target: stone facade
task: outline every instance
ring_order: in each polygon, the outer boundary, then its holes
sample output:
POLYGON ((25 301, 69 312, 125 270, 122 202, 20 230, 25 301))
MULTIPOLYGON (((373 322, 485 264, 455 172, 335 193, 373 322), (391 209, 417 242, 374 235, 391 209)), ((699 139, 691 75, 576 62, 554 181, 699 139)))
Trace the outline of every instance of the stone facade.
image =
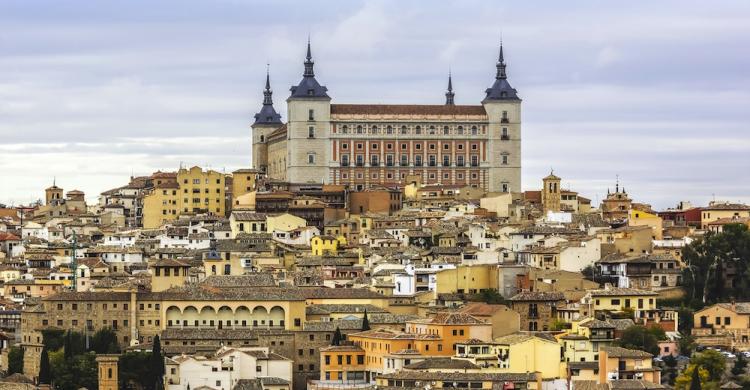
POLYGON ((318 84, 314 77, 309 45, 303 80, 295 87, 287 101, 287 122, 259 120, 273 117, 269 86, 267 81, 264 104, 253 125, 253 159, 255 168, 267 173, 271 178, 296 183, 322 183, 343 184, 359 190, 381 185, 402 186, 416 177, 425 185, 465 185, 497 192, 521 191, 521 100, 508 83, 501 49, 495 84, 487 90, 487 97, 478 105, 454 105, 452 87, 445 105, 378 105, 332 104, 326 88, 318 84))

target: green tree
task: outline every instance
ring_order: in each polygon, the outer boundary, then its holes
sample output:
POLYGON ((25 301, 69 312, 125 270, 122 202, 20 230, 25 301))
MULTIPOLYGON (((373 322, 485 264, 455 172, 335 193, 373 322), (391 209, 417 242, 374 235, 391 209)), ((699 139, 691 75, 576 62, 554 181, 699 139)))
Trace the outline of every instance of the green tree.
POLYGON ((46 345, 42 350, 40 358, 40 366, 38 376, 38 380, 40 384, 52 384, 52 376, 49 358, 48 353, 46 345))
POLYGON ((663 358, 665 368, 664 373, 670 386, 674 386, 677 376, 677 360, 673 355, 668 355, 663 358))
POLYGON ((151 382, 155 389, 158 383, 163 383, 163 377, 165 373, 165 368, 164 359, 161 350, 160 339, 158 335, 153 338, 152 352, 150 361, 151 373, 151 382))
POLYGON ((743 354, 739 353, 741 354, 738 354, 734 364, 731 370, 732 375, 736 377, 741 375, 744 374, 745 368, 746 368, 748 363, 743 354))
POLYGON ((365 331, 370 330, 370 326, 368 317, 367 312, 365 309, 362 323, 362 329, 360 330, 365 331))
POLYGON ((342 339, 342 335, 340 331, 339 327, 336 327, 335 331, 332 338, 331 344, 332 346, 336 346, 340 345, 342 339))
MULTIPOLYGON (((679 349, 680 354, 684 356, 691 356, 693 351, 695 347, 695 341, 693 336, 689 334, 683 333, 681 337, 680 337, 678 341, 679 349)), ((682 317, 679 318, 682 319, 682 317)))
POLYGON ((489 304, 505 304, 505 298, 495 289, 486 289, 477 294, 472 296, 471 300, 482 302, 489 304))
POLYGON ((620 339, 616 341, 616 344, 624 348, 633 349, 637 349, 648 352, 655 355, 659 353, 658 341, 666 338, 665 333, 661 328, 654 326, 649 328, 639 325, 634 325, 626 328, 620 339))
POLYGON ((117 339, 116 333, 110 328, 102 328, 93 334, 91 338, 90 349, 98 354, 115 354, 120 352, 120 348, 117 339))
POLYGON ((55 351, 59 349, 63 348, 66 332, 61 329, 44 329, 41 331, 43 338, 43 343, 46 348, 50 351, 55 351))
POLYGON ((119 388, 125 389, 130 388, 149 388, 152 384, 150 381, 150 369, 149 365, 151 361, 151 352, 127 352, 122 354, 118 362, 119 382, 119 388))
POLYGON ((17 346, 13 346, 9 348, 8 357, 8 374, 23 373, 24 361, 24 352, 23 348, 17 346))
POLYGON ((56 390, 76 390, 84 387, 90 389, 98 388, 97 365, 95 360, 96 354, 92 352, 86 352, 75 355, 71 359, 66 359, 64 349, 49 353, 51 370, 55 383, 56 390))
POLYGON ((683 272, 683 287, 690 302, 696 302, 700 304, 709 304, 721 301, 727 301, 731 298, 746 300, 750 297, 750 232, 745 224, 729 224, 724 226, 721 233, 708 232, 702 237, 683 248, 683 261, 688 265, 683 272), (727 280, 724 271, 727 267, 736 270, 731 280, 727 280), (734 286, 729 290, 724 286, 734 286))
POLYGON ((725 370, 726 366, 726 359, 720 352, 713 350, 706 350, 704 351, 693 355, 690 360, 690 364, 696 365, 706 370, 709 374, 708 381, 713 382, 720 381, 725 370))
POLYGON ((702 389, 699 374, 700 374, 698 369, 694 369, 691 378, 690 386, 690 390, 700 390, 702 389))

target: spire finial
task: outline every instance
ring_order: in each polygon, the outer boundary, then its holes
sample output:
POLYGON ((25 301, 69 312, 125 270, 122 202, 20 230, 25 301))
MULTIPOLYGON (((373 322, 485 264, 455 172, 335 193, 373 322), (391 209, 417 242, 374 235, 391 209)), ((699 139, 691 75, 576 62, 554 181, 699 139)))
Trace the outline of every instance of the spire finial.
POLYGON ((307 49, 306 60, 304 63, 305 67, 305 70, 303 76, 306 77, 314 77, 314 69, 313 71, 314 62, 312 61, 311 48, 311 44, 310 35, 308 35, 307 49))
POLYGON ((499 51, 498 61, 496 66, 497 70, 496 79, 507 79, 506 69, 506 65, 504 61, 504 57, 502 39, 501 39, 499 51))
POLYGON ((270 91, 270 65, 271 64, 267 63, 267 73, 265 89, 266 91, 270 91))
POLYGON ((449 67, 448 88, 446 94, 445 93, 446 99, 446 105, 454 105, 454 101, 455 93, 453 92, 452 81, 452 76, 450 68, 449 67))

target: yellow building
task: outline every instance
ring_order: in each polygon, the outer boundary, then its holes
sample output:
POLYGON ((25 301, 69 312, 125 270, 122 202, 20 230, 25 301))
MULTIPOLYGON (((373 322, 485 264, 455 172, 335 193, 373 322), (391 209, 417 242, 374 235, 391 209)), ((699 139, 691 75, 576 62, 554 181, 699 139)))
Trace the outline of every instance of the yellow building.
POLYGON ((718 303, 704 308, 694 313, 694 325, 692 333, 698 344, 709 346, 722 346, 729 349, 750 350, 750 302, 737 302, 735 303, 718 303))
POLYGON ((118 355, 97 355, 96 360, 98 367, 98 378, 99 390, 116 390, 119 388, 118 377, 118 362, 119 358, 118 355))
POLYGON ((286 232, 306 226, 306 220, 304 219, 288 213, 281 214, 267 217, 266 224, 267 232, 272 233, 275 231, 282 231, 286 232))
POLYGON ((259 173, 256 169, 239 169, 232 172, 232 198, 233 196, 232 206, 237 205, 236 199, 241 196, 247 194, 256 190, 256 183, 259 173))
POLYGON ((628 226, 649 226, 652 230, 652 239, 657 240, 661 240, 663 237, 663 227, 662 218, 654 213, 635 209, 630 209, 628 212, 628 226))
POLYGON ((177 173, 177 184, 167 181, 156 185, 154 189, 144 197, 143 216, 143 224, 145 229, 152 229, 160 227, 164 221, 174 220, 181 215, 189 215, 201 213, 206 213, 224 216, 226 212, 225 174, 211 170, 204 170, 199 167, 195 166, 189 169, 181 168, 177 173))
POLYGON ((453 269, 442 270, 436 273, 436 294, 465 293, 475 294, 485 290, 498 288, 498 273, 495 265, 477 265, 473 266, 459 266, 453 269))
POLYGON ((590 309, 588 313, 605 312, 633 312, 635 317, 640 318, 652 318, 657 309, 657 293, 650 291, 628 288, 618 288, 607 285, 604 289, 596 290, 590 290, 583 299, 584 304, 588 305, 590 309))
POLYGON ((364 383, 370 380, 365 363, 365 352, 362 348, 352 345, 332 346, 320 348, 320 381, 341 381, 348 384, 357 383, 364 383))
POLYGON ((563 349, 563 360, 568 363, 577 362, 590 362, 598 360, 599 350, 603 347, 611 345, 615 339, 615 324, 607 321, 603 321, 588 317, 583 319, 572 322, 571 330, 569 332, 559 335, 558 339, 563 349))
POLYGON ((512 373, 529 372, 540 372, 543 379, 553 379, 565 377, 559 357, 561 356, 561 345, 551 336, 544 333, 532 333, 521 332, 496 338, 493 343, 496 349, 500 372, 512 373))
POLYGON ((706 207, 702 208, 701 213, 701 229, 707 229, 709 223, 716 221, 720 219, 750 217, 750 206, 742 204, 733 204, 722 202, 712 202, 706 207))
POLYGON ((637 379, 642 380, 656 384, 661 384, 660 369, 652 366, 652 354, 638 350, 633 350, 617 347, 605 347, 600 351, 599 358, 599 383, 605 383, 612 380, 625 379, 637 379))
POLYGON ((172 287, 180 287, 184 285, 188 277, 188 272, 190 268, 190 265, 177 260, 169 259, 161 259, 149 266, 149 269, 152 276, 151 279, 151 290, 154 292, 158 292, 166 290, 172 287))
POLYGON ((340 246, 346 245, 346 239, 342 236, 335 237, 335 236, 324 235, 322 236, 317 236, 313 237, 310 241, 311 251, 313 256, 336 255, 340 246))
POLYGON ((543 179, 543 187, 541 193, 541 201, 544 213, 550 212, 559 212, 561 208, 561 192, 560 185, 561 179, 552 173, 543 179))

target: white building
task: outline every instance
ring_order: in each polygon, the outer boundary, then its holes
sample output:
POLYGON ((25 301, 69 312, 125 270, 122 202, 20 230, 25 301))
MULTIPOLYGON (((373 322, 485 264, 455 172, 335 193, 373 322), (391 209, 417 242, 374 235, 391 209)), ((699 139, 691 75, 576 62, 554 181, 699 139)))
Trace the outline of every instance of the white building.
POLYGON ((291 389, 293 361, 275 353, 271 353, 267 347, 255 347, 241 348, 221 347, 214 356, 209 357, 190 355, 181 355, 166 360, 166 378, 168 390, 183 390, 188 388, 195 389, 205 386, 209 388, 231 390, 239 382, 243 380, 259 380, 263 389, 291 389))

